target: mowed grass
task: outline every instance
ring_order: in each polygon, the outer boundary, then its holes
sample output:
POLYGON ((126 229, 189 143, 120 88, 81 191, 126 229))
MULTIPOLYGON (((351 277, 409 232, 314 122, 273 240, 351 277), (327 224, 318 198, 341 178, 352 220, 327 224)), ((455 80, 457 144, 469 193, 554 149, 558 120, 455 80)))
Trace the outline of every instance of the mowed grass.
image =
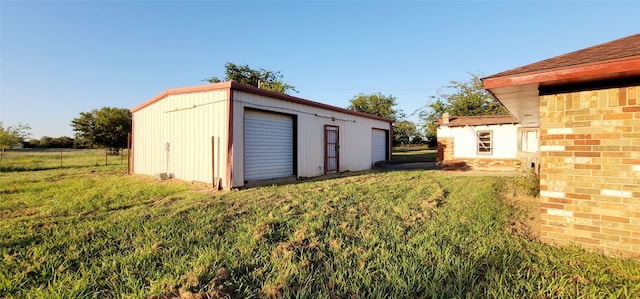
POLYGON ((108 165, 127 165, 127 149, 122 150, 122 155, 106 155, 105 149, 65 149, 26 149, 5 151, 2 155, 0 162, 0 172, 15 171, 45 170, 50 169, 74 167, 101 166, 108 165))
POLYGON ((396 147, 393 149, 392 158, 389 163, 400 163, 423 162, 435 162, 436 158, 436 150, 427 148, 426 146, 409 146, 405 147, 396 147))
POLYGON ((123 298, 209 297, 394 298, 465 298, 487 297, 512 298, 601 297, 632 298, 640 296, 640 264, 638 260, 606 257, 574 248, 548 246, 515 233, 508 227, 516 213, 500 199, 503 186, 527 186, 526 178, 450 177, 432 171, 370 172, 291 184, 214 193, 203 187, 172 180, 159 182, 146 177, 125 175, 125 167, 109 166, 0 174, 0 298, 77 298, 90 297, 123 298))

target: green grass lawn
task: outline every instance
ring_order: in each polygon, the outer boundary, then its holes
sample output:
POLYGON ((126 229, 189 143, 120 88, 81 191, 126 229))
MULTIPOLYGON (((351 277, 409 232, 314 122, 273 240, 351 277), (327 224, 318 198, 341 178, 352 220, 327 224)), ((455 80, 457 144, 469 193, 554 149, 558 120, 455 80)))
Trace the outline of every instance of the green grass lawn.
POLYGON ((23 172, 3 172, 0 176, 0 298, 50 298, 113 297, 162 298, 193 293, 203 297, 223 297, 381 298, 488 297, 511 298, 601 297, 632 298, 640 296, 640 264, 638 260, 606 257, 578 249, 545 245, 513 231, 511 215, 519 215, 500 197, 506 185, 511 190, 524 190, 528 183, 526 177, 507 178, 446 176, 434 171, 369 172, 334 178, 310 180, 281 186, 269 186, 215 193, 206 188, 171 180, 159 182, 146 177, 125 175, 126 165, 23 172))
POLYGON ((435 162, 436 158, 436 150, 430 149, 426 147, 420 147, 417 146, 413 147, 394 147, 392 155, 391 163, 399 163, 422 162, 435 162))
POLYGON ((41 170, 71 167, 100 166, 107 165, 127 165, 127 149, 122 150, 122 155, 106 155, 105 149, 65 149, 31 149, 11 150, 1 153, 0 166, 0 172, 5 171, 18 171, 41 170))

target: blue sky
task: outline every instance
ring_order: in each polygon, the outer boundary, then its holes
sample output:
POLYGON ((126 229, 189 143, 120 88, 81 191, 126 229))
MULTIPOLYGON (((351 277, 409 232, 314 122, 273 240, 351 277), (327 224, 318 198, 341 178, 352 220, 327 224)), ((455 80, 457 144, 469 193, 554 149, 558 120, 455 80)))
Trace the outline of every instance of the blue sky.
POLYGON ((231 2, 197 1, 0 1, 0 120, 5 126, 26 123, 31 125, 33 138, 73 136, 70 121, 82 112, 105 106, 131 108, 170 88, 205 84, 202 80, 213 75, 224 77, 224 63, 229 62, 282 72, 285 82, 296 86, 298 97, 343 107, 357 94, 378 92, 397 97, 398 107, 409 115, 424 105, 452 80, 468 81, 470 72, 488 75, 640 32, 640 1, 613 2, 609 1, 449 1, 445 2, 427 1, 390 2, 382 1, 330 1, 312 2, 290 1, 237 1, 231 2))

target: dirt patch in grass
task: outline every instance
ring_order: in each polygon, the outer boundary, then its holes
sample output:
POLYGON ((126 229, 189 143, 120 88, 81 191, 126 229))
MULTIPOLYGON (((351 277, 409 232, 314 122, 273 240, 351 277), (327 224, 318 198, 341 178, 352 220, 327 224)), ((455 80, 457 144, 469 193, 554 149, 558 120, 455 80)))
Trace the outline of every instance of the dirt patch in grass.
POLYGON ((230 294, 220 290, 209 291, 209 292, 194 293, 190 291, 182 289, 178 289, 168 294, 161 295, 155 296, 149 296, 145 299, 211 299, 226 298, 230 298, 230 294))
POLYGON ((540 204, 538 196, 539 191, 538 178, 534 173, 530 175, 525 177, 503 178, 501 186, 500 197, 504 204, 510 206, 510 213, 508 221, 508 228, 512 234, 525 237, 530 240, 537 240, 540 230, 540 204))
POLYGON ((228 289, 224 284, 227 279, 229 279, 230 275, 226 268, 222 267, 215 271, 215 276, 208 284, 208 291, 194 292, 192 290, 200 285, 200 280, 198 276, 192 273, 190 273, 183 278, 185 282, 180 288, 176 288, 172 291, 166 294, 147 296, 146 299, 209 299, 228 298, 232 298, 233 291, 228 289))
POLYGON ((509 227, 512 233, 523 236, 530 240, 534 240, 538 238, 540 230, 539 201, 537 197, 532 197, 528 195, 519 195, 514 197, 510 197, 505 200, 505 203, 509 205, 512 209, 510 216, 509 227))

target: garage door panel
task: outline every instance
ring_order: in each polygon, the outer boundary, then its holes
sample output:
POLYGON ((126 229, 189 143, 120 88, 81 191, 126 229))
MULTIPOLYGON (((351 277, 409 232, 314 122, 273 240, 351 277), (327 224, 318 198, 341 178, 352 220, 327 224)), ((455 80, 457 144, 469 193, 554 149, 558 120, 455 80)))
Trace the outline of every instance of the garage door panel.
POLYGON ((293 118, 287 115, 250 110, 245 110, 244 128, 245 134, 244 141, 245 151, 244 149, 245 180, 250 181, 264 179, 277 178, 291 176, 294 174, 293 157, 293 118))
POLYGON ((256 163, 252 163, 251 167, 255 169, 280 169, 289 170, 288 164, 291 164, 292 160, 279 160, 273 161, 271 160, 267 162, 256 163), (281 166, 277 166, 279 165, 283 165, 281 166))
POLYGON ((387 159, 387 131, 378 129, 372 129, 372 164, 375 164, 376 162, 383 161, 387 159))
POLYGON ((258 166, 254 168, 256 171, 260 171, 260 173, 265 174, 273 174, 275 175, 283 173, 281 172, 286 172, 290 170, 287 168, 276 168, 268 166, 258 166))

